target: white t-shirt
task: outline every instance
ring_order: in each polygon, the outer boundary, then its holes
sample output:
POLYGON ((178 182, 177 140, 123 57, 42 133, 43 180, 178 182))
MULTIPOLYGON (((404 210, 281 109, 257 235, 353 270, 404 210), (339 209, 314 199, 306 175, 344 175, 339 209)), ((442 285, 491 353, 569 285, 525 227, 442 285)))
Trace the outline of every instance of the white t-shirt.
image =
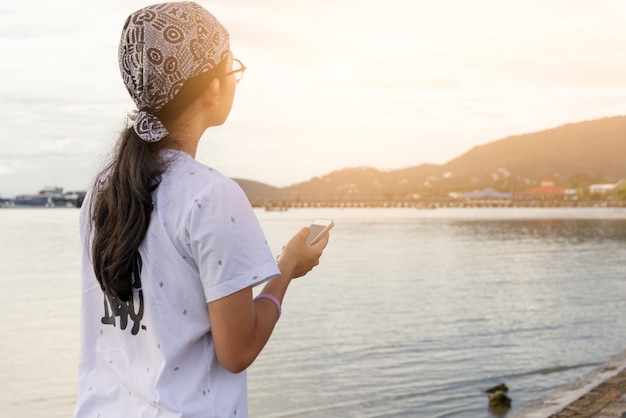
POLYGON ((135 289, 132 303, 114 304, 105 297, 94 275, 90 252, 90 221, 88 196, 81 211, 81 234, 83 242, 81 341, 78 400, 74 413, 75 418, 166 417, 247 417, 247 392, 246 373, 233 374, 224 369, 217 360, 212 338, 207 303, 231 294, 252 285, 257 285, 280 273, 253 211, 245 195, 236 183, 181 152, 165 151, 163 155, 171 160, 159 186, 153 194, 154 208, 146 236, 139 249, 142 260, 141 289, 135 289))

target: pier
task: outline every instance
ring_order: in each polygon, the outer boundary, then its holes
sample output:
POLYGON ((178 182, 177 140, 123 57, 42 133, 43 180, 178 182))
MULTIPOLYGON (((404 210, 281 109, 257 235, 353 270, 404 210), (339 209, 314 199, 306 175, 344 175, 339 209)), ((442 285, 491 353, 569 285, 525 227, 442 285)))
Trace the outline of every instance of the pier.
POLYGON ((451 199, 435 199, 387 200, 379 200, 375 199, 369 200, 322 199, 300 200, 257 200, 251 199, 252 206, 258 208, 265 208, 269 210, 286 210, 290 208, 404 208, 427 209, 454 208, 582 208, 626 208, 626 201, 616 200, 539 200, 497 199, 475 200, 451 199))

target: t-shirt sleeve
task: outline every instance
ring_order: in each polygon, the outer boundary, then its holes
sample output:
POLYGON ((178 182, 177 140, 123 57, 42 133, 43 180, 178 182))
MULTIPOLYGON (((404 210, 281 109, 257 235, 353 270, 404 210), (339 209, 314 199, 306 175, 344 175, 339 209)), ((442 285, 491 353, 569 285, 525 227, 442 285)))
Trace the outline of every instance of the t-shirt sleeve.
POLYGON ((197 264, 207 303, 229 295, 250 286, 255 286, 279 274, 279 270, 254 212, 245 194, 235 182, 229 179, 224 179, 201 195, 193 202, 188 224, 188 231, 190 250, 197 264))

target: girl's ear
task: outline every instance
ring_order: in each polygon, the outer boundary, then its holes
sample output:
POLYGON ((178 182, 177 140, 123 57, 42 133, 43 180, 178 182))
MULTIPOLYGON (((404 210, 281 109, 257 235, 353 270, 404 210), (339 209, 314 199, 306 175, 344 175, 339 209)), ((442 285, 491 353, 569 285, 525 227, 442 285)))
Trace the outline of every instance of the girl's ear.
POLYGON ((204 91, 203 95, 203 99, 207 105, 211 108, 217 108, 219 105, 219 95, 221 84, 219 78, 213 78, 209 84, 208 88, 204 91))
POLYGON ((212 79, 209 85, 209 89, 213 95, 218 95, 221 85, 219 78, 216 78, 212 79))

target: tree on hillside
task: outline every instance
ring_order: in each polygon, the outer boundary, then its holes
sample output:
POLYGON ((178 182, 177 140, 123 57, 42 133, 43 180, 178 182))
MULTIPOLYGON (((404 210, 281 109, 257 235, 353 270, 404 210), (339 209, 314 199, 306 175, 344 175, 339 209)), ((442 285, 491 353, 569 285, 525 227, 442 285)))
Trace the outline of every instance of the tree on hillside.
POLYGON ((620 200, 626 201, 626 182, 623 182, 622 186, 618 188, 613 191, 613 195, 615 199, 620 200))

